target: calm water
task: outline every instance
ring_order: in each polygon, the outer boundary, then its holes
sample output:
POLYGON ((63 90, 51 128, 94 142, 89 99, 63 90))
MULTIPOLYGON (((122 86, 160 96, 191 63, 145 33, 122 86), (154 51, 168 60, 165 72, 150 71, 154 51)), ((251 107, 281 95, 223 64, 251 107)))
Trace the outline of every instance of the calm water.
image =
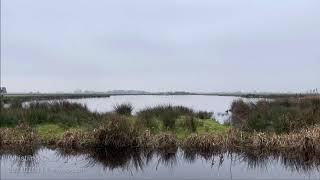
POLYGON ((100 98, 78 99, 72 99, 68 101, 81 103, 87 105, 91 111, 104 112, 112 111, 114 105, 124 103, 131 103, 134 108, 134 113, 144 108, 148 107, 152 107, 158 105, 169 105, 167 104, 176 105, 180 105, 184 106, 189 107, 195 110, 203 110, 213 112, 215 117, 218 121, 223 122, 228 116, 225 115, 226 110, 229 110, 231 105, 232 101, 240 98, 234 97, 212 96, 189 95, 187 96, 159 96, 148 95, 144 96, 112 96, 109 98, 100 98))
POLYGON ((99 149, 94 151, 80 152, 54 150, 43 148, 36 150, 31 150, 14 152, 14 151, 1 152, 1 179, 232 179, 320 179, 320 174, 318 170, 319 160, 314 159, 307 161, 303 158, 299 159, 284 157, 279 155, 257 156, 245 153, 224 153, 212 155, 202 155, 181 150, 169 153, 128 151, 112 151, 103 149, 99 149))

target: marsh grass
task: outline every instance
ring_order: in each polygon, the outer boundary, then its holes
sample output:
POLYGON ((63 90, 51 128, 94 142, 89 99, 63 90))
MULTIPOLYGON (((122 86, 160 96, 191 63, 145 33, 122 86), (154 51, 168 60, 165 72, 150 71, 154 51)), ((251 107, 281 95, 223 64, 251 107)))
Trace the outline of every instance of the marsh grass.
POLYGON ((200 119, 211 119, 213 115, 213 113, 211 112, 203 111, 199 111, 197 112, 196 112, 195 116, 200 119))
POLYGON ((126 118, 119 116, 114 116, 108 124, 104 127, 99 128, 95 133, 95 138, 97 141, 97 145, 100 145, 112 147, 133 147, 138 146, 138 137, 140 136, 141 130, 136 124, 132 123, 126 118))
MULTIPOLYGON (((70 129, 61 134, 61 135, 51 139, 49 145, 53 145, 58 147, 71 148, 101 147, 116 148, 135 148, 157 150, 172 152, 176 151, 179 146, 187 150, 197 151, 203 153, 232 151, 236 150, 241 151, 245 150, 258 151, 277 153, 282 153, 286 152, 302 154, 306 153, 309 155, 320 155, 320 127, 316 126, 285 134, 267 133, 262 133, 256 132, 250 133, 231 128, 227 134, 214 134, 210 133, 204 134, 192 134, 182 139, 178 138, 176 134, 168 133, 153 134, 148 130, 141 131, 141 128, 124 119, 115 119, 109 124, 93 131, 75 130, 70 129)), ((37 131, 27 125, 23 124, 15 128, 0 128, 0 143, 1 147, 8 146, 27 146, 38 145, 46 135, 39 136, 39 130, 37 131)), ((60 131, 58 127, 56 131, 60 131)))
POLYGON ((57 146, 57 147, 68 148, 76 148, 91 147, 96 142, 91 133, 79 130, 69 130, 64 133, 63 133, 62 137, 57 139, 53 142, 50 144, 57 146))
POLYGON ((186 122, 182 124, 192 132, 196 131, 197 126, 196 119, 207 119, 207 120, 212 118, 212 113, 204 111, 195 112, 195 111, 187 107, 182 106, 162 105, 158 105, 160 106, 146 108, 138 112, 137 111, 137 116, 139 120, 140 120, 144 123, 146 127, 151 127, 158 124, 156 120, 160 120, 165 130, 173 130, 177 128, 177 121, 182 118, 186 120, 186 122))
POLYGON ((266 132, 287 133, 302 129, 319 124, 320 122, 320 97, 306 97, 302 98, 278 99, 269 101, 263 100, 258 101, 257 103, 245 102, 241 100, 238 100, 232 103, 232 113, 231 124, 236 127, 243 130, 247 131, 251 131, 253 130, 261 132, 266 132))
POLYGON ((252 133, 249 133, 235 129, 230 129, 227 135, 212 134, 200 135, 195 134, 190 136, 183 141, 182 147, 189 150, 195 150, 201 152, 209 152, 237 150, 245 150, 269 152, 278 153, 295 153, 302 154, 306 153, 309 155, 320 155, 320 147, 319 143, 320 139, 320 127, 310 127, 305 129, 287 134, 265 133, 260 133, 256 132, 252 133))
POLYGON ((161 133, 163 134, 156 135, 155 138, 155 147, 160 150, 166 152, 175 152, 177 150, 179 143, 178 145, 178 141, 175 135, 173 134, 165 133, 161 133))
POLYGON ((186 116, 184 119, 182 126, 183 127, 184 127, 188 130, 193 133, 196 132, 198 124, 197 120, 192 116, 186 116))
POLYGON ((33 128, 32 128, 27 124, 23 123, 14 128, 0 128, 0 146, 5 146, 10 145, 8 146, 14 145, 30 146, 35 145, 39 143, 39 140, 33 128))
POLYGON ((87 107, 81 104, 66 102, 68 101, 55 101, 53 102, 33 102, 26 106, 28 107, 11 107, 3 109, 0 115, 1 122, 0 127, 14 127, 20 123, 28 123, 31 127, 41 124, 57 124, 64 127, 73 127, 78 126, 85 125, 89 127, 93 125, 102 120, 103 116, 101 114, 90 112, 87 107))

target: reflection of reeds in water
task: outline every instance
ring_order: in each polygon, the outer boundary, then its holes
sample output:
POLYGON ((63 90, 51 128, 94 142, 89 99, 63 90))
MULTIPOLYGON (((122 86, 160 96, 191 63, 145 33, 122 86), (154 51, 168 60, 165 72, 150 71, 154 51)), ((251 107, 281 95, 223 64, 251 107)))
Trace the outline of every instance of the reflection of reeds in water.
POLYGON ((168 167, 172 168, 177 165, 177 157, 176 152, 157 152, 157 159, 158 157, 157 164, 157 169, 160 164, 165 166, 168 167))
POLYGON ((211 164, 212 169, 215 165, 219 168, 223 165, 225 157, 227 154, 227 153, 219 151, 215 151, 208 153, 199 152, 187 150, 184 150, 183 153, 183 158, 186 162, 191 164, 196 162, 196 160, 201 159, 201 160, 205 160, 208 164, 211 164))
MULTIPOLYGON (((143 171, 145 167, 156 165, 156 168, 161 167, 159 166, 173 168, 178 164, 177 162, 181 160, 191 164, 196 162, 198 160, 204 160, 213 168, 218 167, 216 168, 226 167, 227 169, 225 162, 231 162, 232 166, 229 168, 236 168, 237 163, 245 163, 248 169, 262 169, 266 170, 271 167, 280 165, 280 166, 289 171, 307 175, 315 172, 319 172, 320 162, 319 156, 308 154, 304 154, 261 151, 217 151, 209 153, 205 153, 200 151, 191 151, 178 149, 177 151, 166 152, 164 151, 145 151, 137 149, 132 149, 128 148, 124 149, 106 149, 102 148, 82 149, 69 149, 57 149, 55 156, 60 160, 82 156, 87 165, 85 167, 89 168, 95 166, 101 166, 108 170, 112 171, 119 170, 132 172, 132 170, 139 171, 143 171)), ((39 148, 8 149, 0 148, 0 159, 8 159, 12 161, 14 166, 17 166, 17 173, 21 172, 25 173, 32 172, 38 167, 41 160, 39 157, 39 148)))
POLYGON ((135 169, 136 171, 143 170, 143 167, 147 165, 153 157, 147 152, 143 152, 136 149, 122 148, 124 149, 113 149, 98 148, 94 149, 89 149, 81 150, 77 149, 72 151, 69 149, 59 149, 59 156, 66 158, 69 156, 79 155, 80 154, 84 156, 87 162, 86 167, 91 167, 99 165, 102 165, 105 169, 112 170, 118 169, 127 170, 135 169))
POLYGON ((247 168, 250 169, 258 169, 256 168, 263 169, 267 169, 268 166, 272 164, 271 163, 272 157, 270 160, 270 156, 267 155, 263 153, 257 153, 254 151, 250 151, 252 152, 244 152, 234 153, 234 160, 240 162, 244 162, 247 164, 247 168))
POLYGON ((24 147, 22 148, 9 148, 11 149, 4 148, 0 148, 0 159, 3 160, 8 159, 6 160, 11 159, 13 163, 12 166, 16 166, 18 168, 14 169, 15 174, 16 173, 22 172, 25 173, 29 173, 33 172, 39 163, 40 160, 38 156, 37 156, 39 149, 40 148, 32 147, 24 147))
POLYGON ((320 156, 311 156, 307 154, 298 156, 290 154, 285 154, 283 153, 277 156, 277 157, 282 165, 288 170, 289 170, 292 172, 306 173, 307 174, 312 172, 315 171, 319 172, 320 162, 320 156))
POLYGON ((269 152, 249 151, 251 152, 248 151, 244 152, 237 152, 233 153, 236 161, 243 162, 241 163, 246 163, 248 168, 251 169, 266 169, 278 163, 287 170, 300 173, 309 174, 313 172, 319 172, 320 163, 320 159, 319 156, 312 155, 308 154, 284 153, 283 152, 279 153, 275 152, 271 153, 269 152))

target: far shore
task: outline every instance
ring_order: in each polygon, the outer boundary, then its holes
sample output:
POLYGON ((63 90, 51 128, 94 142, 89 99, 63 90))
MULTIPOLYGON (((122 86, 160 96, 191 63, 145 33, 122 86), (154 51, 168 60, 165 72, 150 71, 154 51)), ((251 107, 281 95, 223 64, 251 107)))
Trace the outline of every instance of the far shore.
POLYGON ((320 94, 316 93, 241 93, 219 92, 208 93, 188 92, 158 92, 152 93, 154 92, 148 93, 102 93, 98 92, 94 93, 95 92, 91 93, 11 93, 1 94, 6 98, 17 97, 24 98, 33 97, 31 98, 37 97, 41 97, 45 98, 47 97, 60 98, 58 97, 65 98, 97 98, 101 97, 120 96, 127 96, 125 95, 131 96, 135 95, 139 96, 152 95, 166 96, 177 95, 187 96, 188 95, 192 95, 215 96, 231 96, 235 97, 254 98, 280 98, 299 97, 316 96, 320 96, 320 94))

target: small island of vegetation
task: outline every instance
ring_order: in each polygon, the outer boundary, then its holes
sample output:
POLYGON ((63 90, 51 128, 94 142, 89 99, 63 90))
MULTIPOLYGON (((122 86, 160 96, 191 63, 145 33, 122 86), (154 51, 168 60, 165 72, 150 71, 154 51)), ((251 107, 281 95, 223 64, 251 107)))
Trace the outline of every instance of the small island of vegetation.
POLYGON ((167 105, 146 108, 133 114, 134 107, 129 104, 120 104, 115 106, 113 112, 99 113, 89 111, 87 107, 83 105, 66 101, 31 102, 23 107, 21 103, 16 103, 2 109, 0 116, 1 121, 0 128, 0 147, 35 146, 46 146, 62 148, 82 149, 103 147, 118 148, 132 148, 170 151, 179 148, 206 153, 216 151, 238 151, 247 150, 279 153, 283 152, 320 154, 320 148, 319 144, 320 138, 320 96, 310 96, 308 97, 268 99, 255 102, 245 101, 240 99, 233 102, 231 108, 232 115, 228 121, 222 124, 215 121, 211 112, 201 111, 195 111, 187 107, 167 105))

